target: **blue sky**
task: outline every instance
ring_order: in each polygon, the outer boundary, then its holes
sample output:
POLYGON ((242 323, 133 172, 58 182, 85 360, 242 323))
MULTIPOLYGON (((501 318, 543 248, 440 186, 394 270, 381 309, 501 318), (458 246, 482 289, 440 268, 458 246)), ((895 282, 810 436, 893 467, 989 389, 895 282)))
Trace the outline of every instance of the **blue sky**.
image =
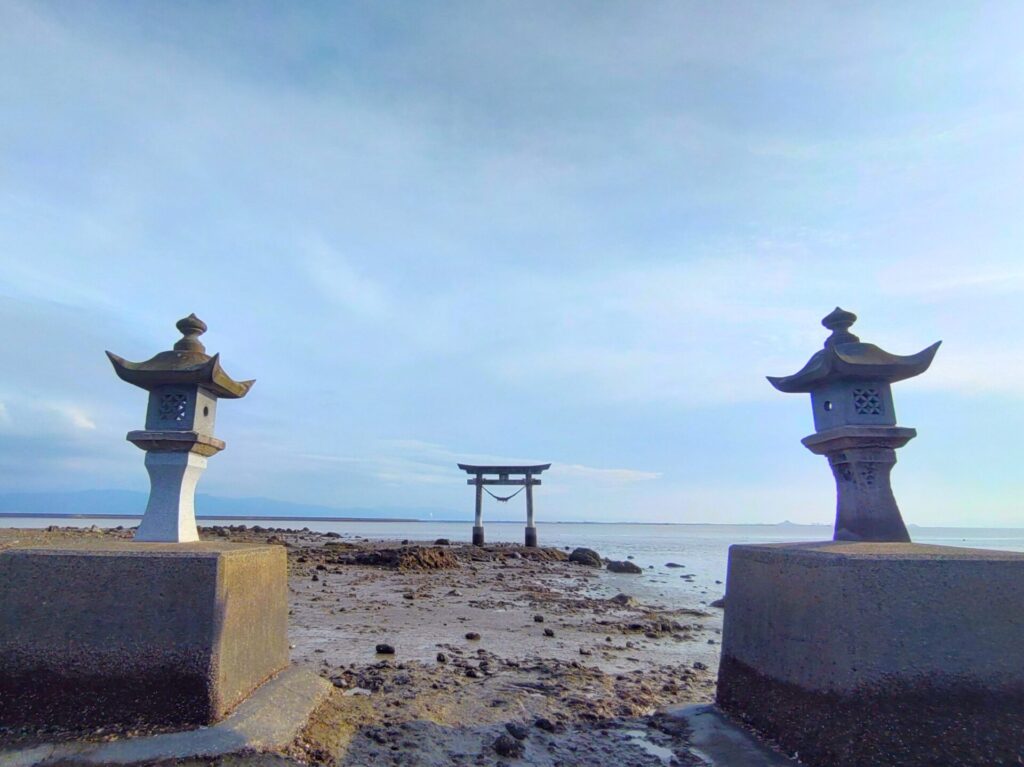
POLYGON ((552 461, 537 499, 538 519, 719 522, 832 521, 834 492, 828 465, 798 443, 813 428, 807 398, 775 392, 763 376, 795 373, 826 337, 818 321, 837 304, 860 314, 855 332, 897 354, 945 341, 930 372, 895 388, 898 416, 920 436, 900 452, 893 483, 907 521, 920 524, 1024 525, 1021 505, 1024 353, 1024 55, 1018 41, 1024 15, 1017 4, 629 3, 26 3, 0 2, 0 351, 0 491, 147 487, 141 454, 123 436, 142 424, 146 394, 117 380, 102 351, 138 360, 171 346, 174 321, 193 310, 211 326, 204 340, 234 377, 258 379, 249 398, 219 407, 218 430, 229 448, 211 461, 200 491, 350 507, 431 507, 468 510, 472 499, 456 460, 552 461))

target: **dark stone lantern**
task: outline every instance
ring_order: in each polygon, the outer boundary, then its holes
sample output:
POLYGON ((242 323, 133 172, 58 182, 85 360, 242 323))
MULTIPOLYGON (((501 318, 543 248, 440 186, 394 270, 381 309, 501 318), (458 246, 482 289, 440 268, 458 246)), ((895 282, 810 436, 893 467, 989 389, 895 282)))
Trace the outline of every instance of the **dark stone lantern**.
POLYGON ((895 450, 917 435, 915 429, 897 426, 891 387, 892 383, 919 375, 929 368, 941 341, 916 354, 907 356, 893 355, 872 344, 864 343, 849 330, 857 316, 838 307, 821 322, 831 333, 822 350, 814 354, 802 370, 792 376, 767 378, 778 390, 788 393, 810 393, 816 433, 801 440, 814 453, 827 456, 837 483, 837 514, 834 536, 835 540, 910 541, 909 536, 891 489, 890 472, 896 460, 895 450))
POLYGON ((132 363, 108 351, 108 355, 118 376, 124 381, 150 391, 145 429, 128 432, 127 439, 146 452, 145 463, 151 479, 151 493, 145 514, 135 536, 135 540, 186 542, 198 540, 194 508, 195 485, 206 467, 207 459, 224 448, 226 444, 213 435, 217 402, 219 398, 241 398, 247 394, 255 381, 234 381, 220 368, 219 355, 208 356, 198 336, 206 332, 207 325, 192 313, 176 324, 183 337, 175 343, 172 350, 163 352, 144 362, 132 363))

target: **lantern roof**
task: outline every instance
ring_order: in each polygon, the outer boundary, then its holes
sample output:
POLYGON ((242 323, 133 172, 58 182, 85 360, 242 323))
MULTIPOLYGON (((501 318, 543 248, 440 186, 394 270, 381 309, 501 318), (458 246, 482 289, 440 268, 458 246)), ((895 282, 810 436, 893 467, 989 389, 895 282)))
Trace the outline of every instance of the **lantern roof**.
POLYGON ((928 369, 942 341, 938 342, 915 354, 906 356, 890 354, 873 344, 861 342, 858 336, 848 330, 857 320, 856 314, 837 308, 822 320, 822 325, 832 331, 821 350, 814 354, 803 368, 793 375, 781 377, 768 377, 769 382, 778 390, 788 393, 806 393, 840 380, 870 380, 890 383, 919 375, 928 369))
POLYGON ((177 322, 176 326, 183 336, 175 343, 172 350, 161 352, 150 359, 139 363, 130 362, 108 351, 106 353, 111 362, 118 377, 129 383, 148 390, 158 386, 171 384, 198 385, 223 398, 243 398, 256 381, 235 381, 220 367, 219 354, 208 355, 198 336, 206 332, 208 326, 193 313, 177 322))

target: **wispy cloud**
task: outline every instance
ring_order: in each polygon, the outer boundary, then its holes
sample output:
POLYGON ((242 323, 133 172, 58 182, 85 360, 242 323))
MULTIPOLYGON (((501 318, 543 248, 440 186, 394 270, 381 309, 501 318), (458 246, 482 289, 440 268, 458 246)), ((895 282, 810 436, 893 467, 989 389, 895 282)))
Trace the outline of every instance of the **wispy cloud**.
POLYGON ((6 482, 146 482, 138 454, 122 437, 142 422, 146 395, 112 376, 104 348, 139 360, 172 344, 174 320, 194 310, 211 325, 206 339, 231 372, 260 381, 248 398, 218 409, 218 431, 230 444, 203 479, 205 489, 338 505, 456 507, 467 499, 455 462, 554 462, 544 497, 560 517, 710 513, 729 519, 778 518, 792 493, 822 470, 798 446, 810 421, 805 402, 775 393, 762 375, 794 373, 825 338, 819 319, 837 304, 858 313, 861 337, 902 354, 944 340, 933 370, 896 390, 902 402, 920 404, 914 453, 931 467, 971 469, 959 500, 967 500, 1013 445, 969 449, 936 426, 969 406, 973 421, 1021 430, 1021 339, 1024 142, 1020 130, 1019 12, 998 6, 747 4, 732 9, 655 0, 640 7, 538 3, 395 7, 385 4, 269 5, 241 14, 236 5, 43 4, 13 1, 0 6, 0 293, 0 321, 9 329, 0 384, 6 482), (772 459, 784 443, 794 449, 792 464, 772 459), (756 491, 735 488, 737 464, 756 491))

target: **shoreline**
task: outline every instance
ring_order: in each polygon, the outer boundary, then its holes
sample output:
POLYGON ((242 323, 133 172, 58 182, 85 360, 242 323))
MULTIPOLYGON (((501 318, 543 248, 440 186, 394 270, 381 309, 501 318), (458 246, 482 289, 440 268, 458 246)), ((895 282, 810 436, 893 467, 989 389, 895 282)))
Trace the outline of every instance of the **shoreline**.
MULTIPOLYGON (((478 548, 468 544, 342 538, 339 534, 236 526, 201 527, 201 538, 285 545, 289 555, 289 637, 293 664, 306 666, 333 683, 336 690, 294 746, 293 757, 325 764, 438 764, 495 765, 507 763, 493 745, 506 729, 527 728, 523 748, 540 748, 533 763, 648 763, 652 747, 689 759, 685 730, 665 726, 656 712, 665 706, 708 702, 713 699, 722 611, 682 599, 657 600, 643 594, 643 575, 625 575, 569 562, 564 550, 499 543, 478 548)), ((48 529, 0 529, 0 548, 93 538, 130 539, 129 529, 52 528, 48 529)))

